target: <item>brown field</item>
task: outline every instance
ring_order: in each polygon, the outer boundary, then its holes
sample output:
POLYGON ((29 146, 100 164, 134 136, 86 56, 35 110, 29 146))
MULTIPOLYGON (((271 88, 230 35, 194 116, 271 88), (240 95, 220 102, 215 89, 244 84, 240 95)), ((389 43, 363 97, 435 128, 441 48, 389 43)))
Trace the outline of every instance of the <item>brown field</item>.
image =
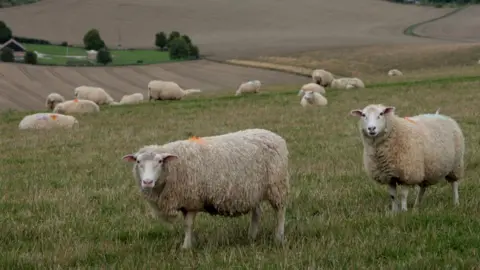
MULTIPOLYGON (((184 1, 110 0, 99 1, 87 0, 44 0, 39 3, 0 10, 0 16, 12 29, 16 35, 41 38, 57 42, 66 41, 72 44, 80 44, 84 33, 91 28, 98 28, 107 44, 114 45, 118 42, 119 30, 123 47, 153 47, 154 32, 177 30, 190 35, 208 57, 218 59, 269 57, 276 58, 295 55, 295 65, 306 66, 311 68, 325 65, 325 61, 309 61, 323 58, 322 54, 349 61, 359 55, 368 58, 368 50, 379 55, 392 54, 413 46, 430 50, 432 43, 450 46, 452 42, 418 38, 403 35, 402 31, 411 24, 438 17, 453 10, 449 8, 417 7, 409 5, 399 5, 377 0, 341 0, 325 2, 309 0, 279 2, 271 0, 260 3, 252 1, 211 1, 201 4, 193 0, 184 1), (299 64, 296 54, 307 51, 314 51, 321 48, 323 53, 314 52, 315 56, 299 64)), ((69 96, 75 86, 82 84, 104 86, 116 98, 120 98, 123 94, 144 91, 148 81, 154 78, 172 79, 185 87, 201 88, 208 92, 221 89, 233 90, 244 80, 259 79, 269 86, 284 85, 298 85, 307 79, 274 71, 263 71, 258 69, 238 67, 204 60, 200 62, 165 64, 139 67, 105 68, 68 68, 34 67, 22 65, 0 65, 1 83, 1 108, 30 109, 41 108, 45 94, 55 91, 69 96)), ((452 31, 438 21, 433 23, 436 27, 422 26, 421 34, 461 37, 473 36, 466 32, 475 30, 471 26, 479 9, 472 7, 453 16, 463 17, 452 31)), ((370 68, 356 69, 355 64, 347 66, 337 68, 333 64, 333 70, 342 73, 362 72, 367 74, 374 71, 370 68)), ((384 67, 375 63, 378 57, 369 60, 371 66, 384 67)))

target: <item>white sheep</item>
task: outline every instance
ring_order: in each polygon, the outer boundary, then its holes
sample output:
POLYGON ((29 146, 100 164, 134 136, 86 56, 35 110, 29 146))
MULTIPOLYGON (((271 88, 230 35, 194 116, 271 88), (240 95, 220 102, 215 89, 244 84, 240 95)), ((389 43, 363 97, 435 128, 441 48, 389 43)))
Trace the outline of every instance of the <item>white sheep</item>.
POLYGON ((51 113, 37 113, 35 114, 27 115, 21 120, 18 126, 20 130, 33 129, 42 129, 63 128, 79 128, 79 122, 75 117, 67 115, 51 113))
POLYGON ((74 113, 96 113, 100 111, 100 107, 94 102, 90 100, 80 99, 73 99, 75 100, 70 100, 57 104, 53 111, 55 113, 69 114, 74 113))
POLYGON ((194 93, 198 93, 203 92, 199 89, 188 89, 184 90, 176 83, 172 81, 151 80, 148 85, 148 92, 149 100, 180 100, 186 96, 194 93))
POLYGON ((331 84, 331 88, 338 89, 344 89, 361 88, 365 88, 363 81, 356 77, 352 78, 345 77, 343 78, 334 79, 331 84))
POLYGON ((83 99, 90 100, 94 102, 99 105, 110 104, 115 102, 114 100, 103 88, 90 86, 80 86, 74 89, 74 96, 79 99, 83 99))
POLYGON ((240 85, 236 91, 235 95, 238 96, 245 93, 260 93, 261 83, 259 80, 252 80, 250 81, 244 82, 240 85))
POLYGON ((403 74, 400 70, 396 69, 393 69, 388 72, 388 76, 403 76, 403 74))
POLYGON ((397 184, 400 188, 401 211, 407 211, 408 186, 418 185, 420 189, 415 202, 414 208, 418 207, 427 187, 435 184, 445 178, 451 184, 453 192, 453 201, 455 205, 459 205, 458 190, 458 181, 464 177, 464 155, 465 149, 464 136, 461 129, 455 120, 447 116, 439 114, 439 110, 434 114, 423 114, 412 117, 402 118, 394 114, 395 107, 386 106, 379 104, 372 104, 367 106, 362 110, 352 110, 351 115, 360 117, 359 128, 364 147, 363 156, 364 168, 370 178, 381 184, 388 185, 392 206, 392 211, 397 212, 399 209, 396 201, 397 193, 397 184))
POLYGON ((313 106, 326 106, 327 104, 328 103, 326 98, 319 93, 317 92, 311 91, 307 91, 303 97, 302 98, 300 103, 302 107, 313 106))
POLYGON ((298 96, 303 96, 306 91, 312 91, 317 92, 323 95, 327 94, 326 93, 325 88, 315 83, 309 83, 302 86, 298 93, 298 96))
POLYGON ((47 96, 46 100, 45 105, 49 110, 53 110, 57 104, 65 101, 64 97, 61 95, 57 93, 51 93, 47 96))
POLYGON ((312 76, 311 74, 312 80, 313 82, 321 86, 326 87, 330 86, 332 82, 334 79, 334 77, 332 73, 323 69, 317 69, 312 71, 312 76))
POLYGON ((111 104, 113 105, 117 105, 130 104, 137 104, 143 102, 144 98, 143 94, 141 93, 133 93, 135 94, 128 95, 124 95, 120 101, 121 102, 117 102, 111 104))
POLYGON ((276 211, 277 218, 276 235, 276 240, 283 243, 284 237, 285 209, 289 190, 288 159, 288 151, 286 141, 280 136, 270 131, 262 129, 248 129, 241 131, 215 136, 176 141, 161 145, 151 145, 143 147, 134 154, 124 155, 123 160, 134 163, 133 171, 134 177, 148 202, 158 217, 174 217, 179 210, 183 213, 185 225, 185 236, 182 248, 192 248, 192 233, 195 216, 200 212, 205 212, 209 214, 234 217, 251 213, 251 221, 249 235, 253 240, 258 232, 261 213, 261 203, 267 200, 276 211))

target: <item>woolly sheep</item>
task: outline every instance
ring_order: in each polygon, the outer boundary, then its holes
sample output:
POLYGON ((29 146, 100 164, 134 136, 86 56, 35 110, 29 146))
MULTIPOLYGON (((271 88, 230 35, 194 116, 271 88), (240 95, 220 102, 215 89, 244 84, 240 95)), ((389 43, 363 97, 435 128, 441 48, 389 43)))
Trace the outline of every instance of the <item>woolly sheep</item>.
POLYGON ((20 130, 33 129, 42 129, 63 128, 79 128, 79 123, 75 117, 67 115, 51 113, 35 113, 37 114, 26 115, 21 121, 18 126, 20 130))
POLYGON ((53 111, 55 113, 69 114, 74 113, 95 113, 100 111, 100 107, 94 102, 90 100, 80 99, 73 99, 75 100, 70 100, 57 104, 53 111))
POLYGON ((244 93, 260 93, 261 83, 259 80, 250 80, 252 81, 244 82, 242 83, 236 91, 236 94, 234 95, 238 96, 244 93))
POLYGON ((302 86, 298 93, 298 96, 303 96, 306 91, 312 91, 317 92, 323 95, 327 94, 326 93, 325 88, 315 83, 309 83, 302 86))
POLYGON ((363 81, 358 78, 351 78, 346 77, 342 78, 334 79, 331 84, 331 87, 337 89, 344 89, 361 88, 365 88, 363 81))
POLYGON ((114 102, 114 100, 103 88, 90 86, 80 86, 74 89, 74 96, 79 99, 91 100, 92 101, 99 105, 110 104, 114 102))
POLYGON ((313 106, 326 106, 327 104, 328 103, 326 98, 324 97, 319 93, 311 91, 307 91, 303 97, 302 98, 300 103, 302 107, 313 106))
POLYGON ((197 213, 204 212, 214 215, 237 217, 251 212, 251 221, 249 235, 251 239, 255 239, 258 231, 261 212, 260 204, 267 200, 276 211, 277 218, 276 233, 276 240, 282 244, 284 237, 285 210, 289 188, 288 161, 288 151, 286 141, 280 136, 270 131, 262 129, 247 129, 221 135, 172 142, 162 145, 150 145, 142 148, 134 154, 124 155, 123 160, 134 163, 133 171, 134 177, 144 196, 158 217, 172 217, 179 210, 183 213, 185 226, 185 235, 182 248, 191 248, 193 224, 197 213))
POLYGON ((408 186, 418 185, 420 188, 414 205, 414 209, 419 206, 427 187, 435 184, 445 177, 452 187, 454 205, 459 205, 458 190, 458 183, 464 176, 464 158, 465 146, 463 133, 456 121, 447 116, 439 114, 439 110, 434 114, 423 114, 412 117, 402 118, 394 114, 395 107, 378 104, 367 105, 363 110, 352 110, 351 115, 360 117, 359 128, 364 147, 363 156, 364 168, 370 178, 381 184, 388 185, 390 194, 393 212, 399 211, 398 205, 396 201, 397 193, 397 184, 400 188, 401 211, 407 211, 408 186))
POLYGON ((144 99, 144 97, 142 93, 133 93, 135 94, 128 95, 124 95, 120 101, 121 102, 117 102, 113 103, 114 105, 131 104, 136 104, 141 103, 144 99))
POLYGON ((61 95, 57 93, 51 93, 47 96, 45 105, 49 110, 53 110, 57 104, 65 101, 64 97, 61 95))
POLYGON ((184 90, 176 83, 172 81, 151 80, 148 85, 148 92, 149 100, 180 100, 184 97, 191 94, 201 92, 201 89, 188 89, 184 90))
POLYGON ((393 69, 388 72, 388 76, 403 76, 403 74, 400 70, 396 69, 393 69))
POLYGON ((312 76, 311 74, 312 80, 313 82, 321 86, 326 87, 330 86, 332 82, 334 79, 334 77, 332 73, 323 69, 317 69, 312 71, 312 76))

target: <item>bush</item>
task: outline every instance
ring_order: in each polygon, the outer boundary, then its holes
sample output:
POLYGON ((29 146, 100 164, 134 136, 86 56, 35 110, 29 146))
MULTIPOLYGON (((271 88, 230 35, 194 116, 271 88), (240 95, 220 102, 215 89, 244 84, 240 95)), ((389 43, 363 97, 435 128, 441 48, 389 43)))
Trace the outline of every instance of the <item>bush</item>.
POLYGON ((16 41, 20 43, 31 44, 38 44, 47 45, 51 45, 51 42, 47 41, 47 40, 32 38, 25 37, 13 36, 13 37, 16 41))
POLYGON ((0 54, 0 60, 3 62, 13 62, 15 61, 14 52, 12 49, 8 48, 3 48, 0 54))
POLYGON ((190 44, 189 47, 189 56, 195 59, 199 59, 200 58, 199 49, 196 45, 190 44))
POLYGON ((189 36, 187 35, 182 35, 182 38, 186 41, 188 45, 192 45, 192 42, 189 36))
POLYGON ((164 32, 160 32, 156 34, 155 39, 155 46, 156 46, 161 49, 163 49, 167 44, 167 37, 165 33, 164 32))
POLYGON ((60 44, 60 45, 66 47, 69 45, 68 42, 65 41, 60 44))
POLYGON ((37 54, 31 51, 27 51, 24 56, 24 62, 27 64, 33 64, 33 65, 37 64, 37 54))
POLYGON ((172 31, 169 35, 167 44, 170 46, 170 42, 171 42, 176 39, 179 38, 180 38, 180 33, 177 31, 172 31))
POLYGON ((105 48, 105 44, 103 40, 101 38, 98 30, 96 29, 91 29, 84 35, 83 40, 83 42, 86 50, 94 50, 98 51, 101 49, 105 48))
POLYGON ((2 21, 0 21, 0 43, 2 44, 11 39, 12 37, 12 32, 10 28, 2 21))
POLYGON ((181 59, 188 58, 189 54, 189 46, 186 41, 182 38, 179 37, 172 40, 169 44, 169 53, 170 59, 174 60, 177 59, 181 59))
POLYGON ((97 62, 102 64, 107 65, 107 64, 112 62, 112 59, 111 54, 108 50, 104 49, 100 49, 97 54, 97 59, 96 57, 97 62))

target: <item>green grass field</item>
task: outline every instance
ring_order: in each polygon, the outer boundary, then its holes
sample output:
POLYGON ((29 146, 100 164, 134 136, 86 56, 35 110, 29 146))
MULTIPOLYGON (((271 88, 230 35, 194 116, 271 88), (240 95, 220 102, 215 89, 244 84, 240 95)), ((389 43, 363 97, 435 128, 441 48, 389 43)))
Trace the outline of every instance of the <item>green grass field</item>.
POLYGON ((479 172, 480 158, 479 77, 452 77, 433 81, 384 83, 361 90, 327 90, 328 107, 303 109, 296 91, 284 88, 266 89, 262 94, 233 98, 231 93, 216 93, 192 96, 180 101, 169 101, 128 106, 102 107, 101 114, 77 116, 81 128, 77 131, 60 131, 19 132, 16 127, 25 113, 6 111, 0 117, 2 160, 0 164, 0 243, 0 265, 2 269, 68 269, 339 269, 474 269, 480 265, 479 172), (150 216, 150 211, 140 195, 131 173, 132 165, 122 161, 121 157, 145 145, 187 138, 191 135, 206 136, 240 130, 247 128, 265 128, 278 133, 287 140, 290 153, 291 191, 288 208, 285 234, 287 243, 282 247, 276 246, 273 237, 275 219, 272 210, 266 205, 258 239, 252 244, 247 239, 249 216, 238 218, 223 218, 200 214, 195 224, 198 241, 196 247, 189 251, 179 250, 183 239, 183 225, 179 222, 172 231, 150 216), (406 116, 438 110, 458 120, 466 136, 466 178, 460 183, 460 206, 454 209, 450 186, 443 183, 428 189, 419 212, 410 211, 416 192, 409 195, 409 212, 389 216, 389 196, 386 188, 367 178, 362 165, 362 146, 356 124, 358 119, 348 115, 350 110, 363 107, 370 103, 380 103, 395 106, 397 114, 406 116))
MULTIPOLYGON (((153 50, 111 50, 113 61, 108 65, 130 65, 137 64, 138 59, 143 62, 140 64, 151 64, 171 61, 170 60, 168 52, 153 50)), ((39 58, 39 64, 60 65, 68 65, 67 60, 71 64, 77 62, 85 62, 86 60, 66 58, 67 52, 67 47, 54 45, 24 44, 28 51, 29 50, 36 51, 47 55, 51 59, 39 58)), ((85 49, 78 47, 68 47, 68 56, 86 56, 86 52, 85 49)))

